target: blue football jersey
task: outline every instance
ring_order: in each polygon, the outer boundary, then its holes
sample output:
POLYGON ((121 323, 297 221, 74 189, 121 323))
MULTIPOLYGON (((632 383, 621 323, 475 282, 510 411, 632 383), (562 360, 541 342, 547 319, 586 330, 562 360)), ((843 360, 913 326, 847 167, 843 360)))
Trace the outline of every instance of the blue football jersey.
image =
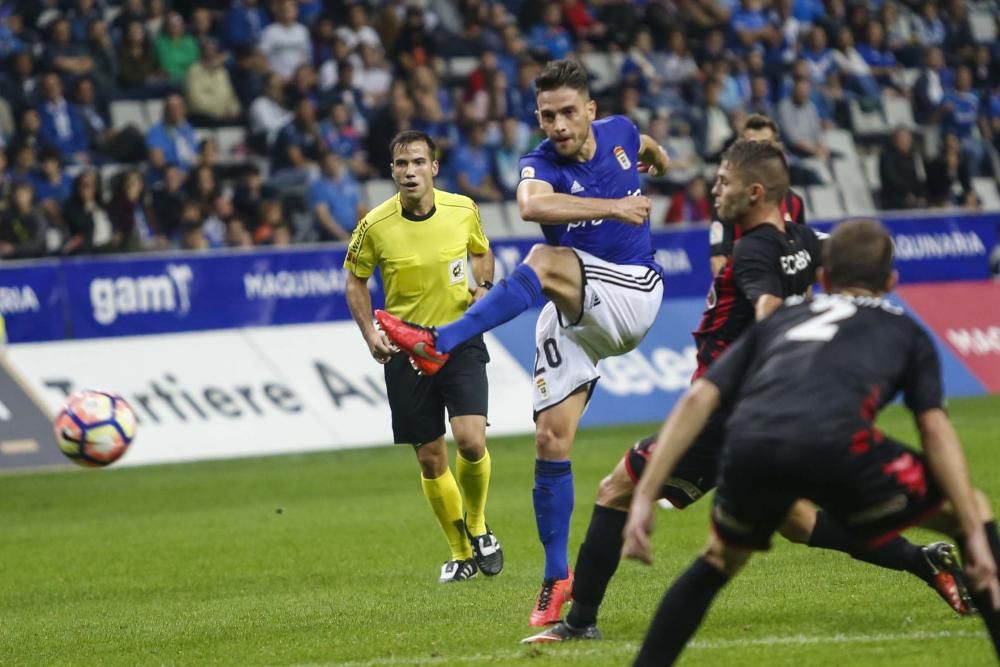
MULTIPOLYGON (((633 122, 622 116, 613 116, 593 122, 592 126, 596 143, 596 151, 591 161, 581 162, 561 157, 548 138, 520 159, 520 180, 539 180, 549 183, 557 193, 583 197, 614 199, 641 194, 640 177, 637 168, 640 135, 633 122)), ((654 262, 648 218, 640 227, 609 218, 559 225, 540 225, 549 244, 577 248, 612 263, 648 266, 660 272, 660 267, 654 262)))

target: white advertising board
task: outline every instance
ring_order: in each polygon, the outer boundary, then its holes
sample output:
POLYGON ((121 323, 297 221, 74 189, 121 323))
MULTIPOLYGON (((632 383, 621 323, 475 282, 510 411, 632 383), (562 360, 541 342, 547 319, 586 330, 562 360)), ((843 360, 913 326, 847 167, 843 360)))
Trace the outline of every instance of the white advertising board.
MULTIPOLYGON (((68 393, 83 388, 104 389, 122 394, 133 406, 139 420, 138 438, 119 466, 336 449, 392 443, 391 424, 381 367, 371 357, 353 322, 342 322, 208 332, 15 345, 8 349, 8 360, 39 399, 55 413, 68 393)), ((494 337, 488 336, 490 392, 489 435, 533 432, 529 376, 494 337)))

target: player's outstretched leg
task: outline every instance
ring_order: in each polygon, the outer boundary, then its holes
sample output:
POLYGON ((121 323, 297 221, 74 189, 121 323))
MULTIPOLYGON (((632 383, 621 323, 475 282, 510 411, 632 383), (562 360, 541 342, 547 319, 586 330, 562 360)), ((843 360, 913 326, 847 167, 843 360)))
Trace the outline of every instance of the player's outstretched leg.
POLYGON ((751 552, 725 545, 713 534, 705 551, 672 585, 663 598, 654 616, 634 665, 638 667, 659 667, 673 664, 700 625, 716 596, 728 582, 750 558, 751 552))
POLYGON ((433 375, 448 361, 448 353, 438 353, 435 348, 436 333, 434 327, 425 327, 407 322, 383 310, 377 309, 374 313, 377 327, 402 351, 407 354, 414 369, 419 373, 425 375, 433 375))
POLYGON ((955 551, 955 547, 947 543, 939 542, 920 547, 899 536, 875 548, 861 548, 848 531, 822 511, 818 511, 809 503, 803 501, 796 504, 791 511, 781 532, 785 537, 794 542, 804 543, 811 547, 841 551, 858 560, 889 569, 908 572, 924 581, 957 613, 963 615, 970 613, 971 609, 969 594, 955 551))

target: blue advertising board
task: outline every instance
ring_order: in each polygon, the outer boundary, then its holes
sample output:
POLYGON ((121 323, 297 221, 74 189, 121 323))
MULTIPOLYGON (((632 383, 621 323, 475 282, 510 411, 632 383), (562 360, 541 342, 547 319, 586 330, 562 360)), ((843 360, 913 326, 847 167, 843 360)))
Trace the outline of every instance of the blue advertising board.
MULTIPOLYGON (((304 248, 61 259, 0 265, 0 312, 6 317, 9 340, 13 342, 163 333, 351 319, 344 295, 346 278, 342 265, 346 249, 339 245, 320 245, 304 248)), ((884 221, 895 238, 898 268, 903 283, 986 279, 989 275, 989 255, 997 243, 997 217, 990 215, 954 215, 922 218, 891 218, 884 221)), ((653 233, 656 257, 665 272, 665 299, 704 297, 710 282, 707 228, 698 226, 653 233)), ((494 241, 498 280, 518 266, 536 241, 515 239, 494 241)), ((374 306, 382 302, 378 280, 370 283, 374 306)))

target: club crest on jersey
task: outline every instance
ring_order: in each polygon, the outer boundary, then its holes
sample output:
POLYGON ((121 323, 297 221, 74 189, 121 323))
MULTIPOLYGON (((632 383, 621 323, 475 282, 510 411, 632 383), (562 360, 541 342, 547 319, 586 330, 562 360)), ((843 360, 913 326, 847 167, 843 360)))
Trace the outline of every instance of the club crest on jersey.
POLYGON ((531 179, 535 177, 535 169, 531 166, 526 166, 521 169, 520 175, 522 179, 531 179))
POLYGON ((465 260, 463 257, 450 262, 448 267, 450 283, 452 285, 466 280, 465 260))
POLYGON ((614 154, 620 165, 623 170, 627 170, 631 168, 632 164, 627 155, 624 149, 620 146, 616 146, 614 149, 614 154))
POLYGON ((536 386, 539 396, 543 399, 547 399, 549 394, 546 382, 544 378, 537 378, 535 382, 536 386))

